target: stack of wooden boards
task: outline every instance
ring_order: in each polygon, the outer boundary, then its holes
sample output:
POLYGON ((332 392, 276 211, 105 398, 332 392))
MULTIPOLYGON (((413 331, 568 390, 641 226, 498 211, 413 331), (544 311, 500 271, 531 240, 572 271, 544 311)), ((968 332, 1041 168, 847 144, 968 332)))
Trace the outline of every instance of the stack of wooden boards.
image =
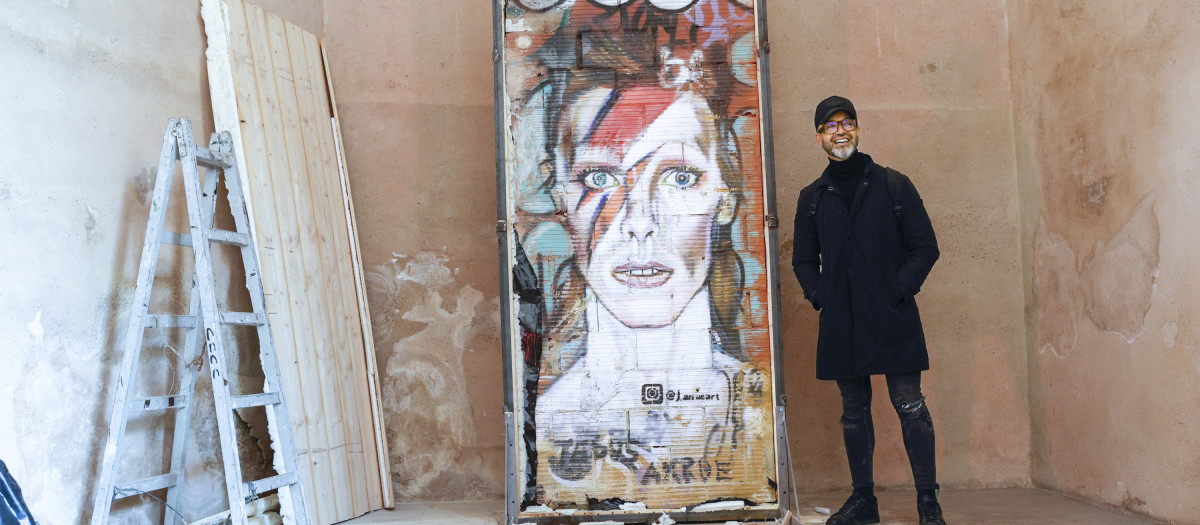
POLYGON ((316 524, 337 523, 392 504, 387 451, 382 431, 375 362, 352 205, 325 54, 318 38, 258 7, 238 0, 204 0, 201 7, 208 41, 207 63, 216 129, 232 132, 254 235, 258 246, 268 310, 291 417, 310 515, 316 524))

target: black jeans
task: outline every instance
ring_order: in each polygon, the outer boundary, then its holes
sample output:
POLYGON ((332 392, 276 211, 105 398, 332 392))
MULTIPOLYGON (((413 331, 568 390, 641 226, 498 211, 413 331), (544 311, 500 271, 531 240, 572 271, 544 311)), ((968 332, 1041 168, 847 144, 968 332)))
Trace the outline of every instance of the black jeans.
MULTIPOLYGON (((891 401, 900 419, 904 444, 909 460, 917 490, 935 490, 939 488, 936 479, 934 431, 931 417, 920 389, 920 372, 904 374, 887 374, 886 378, 891 401)), ((841 423, 854 488, 873 488, 873 453, 875 441, 871 412, 872 389, 869 376, 837 381, 842 396, 843 412, 841 423)))

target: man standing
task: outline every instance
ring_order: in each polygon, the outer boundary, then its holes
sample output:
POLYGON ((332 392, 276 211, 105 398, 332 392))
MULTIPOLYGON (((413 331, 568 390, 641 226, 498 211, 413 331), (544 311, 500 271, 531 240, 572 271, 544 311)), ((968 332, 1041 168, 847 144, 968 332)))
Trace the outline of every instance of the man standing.
POLYGON ((938 503, 932 419, 920 389, 921 372, 928 369, 928 355, 915 297, 940 254, 927 212, 911 180, 897 171, 875 164, 869 156, 858 151, 859 131, 855 108, 849 100, 834 95, 819 103, 815 112, 816 140, 829 157, 829 164, 820 177, 799 193, 792 266, 806 297, 820 313, 816 371, 818 379, 837 381, 844 407, 841 422, 854 491, 839 511, 829 518, 827 525, 878 524, 879 516, 873 481, 874 434, 871 416, 871 375, 885 374, 891 401, 900 419, 904 443, 916 485, 920 524, 946 525, 938 503))

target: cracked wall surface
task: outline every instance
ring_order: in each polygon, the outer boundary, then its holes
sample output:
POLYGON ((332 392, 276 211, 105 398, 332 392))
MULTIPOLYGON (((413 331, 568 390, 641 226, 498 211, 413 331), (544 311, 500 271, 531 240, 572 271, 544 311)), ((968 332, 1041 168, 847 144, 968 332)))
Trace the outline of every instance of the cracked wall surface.
POLYGON ((1059 0, 1051 2, 1014 1, 1009 4, 1017 152, 1021 184, 1027 272, 1027 319, 1031 342, 1029 375, 1033 425, 1034 482, 1041 486, 1180 523, 1195 523, 1200 513, 1200 420, 1195 417, 1196 399, 1200 398, 1200 350, 1196 333, 1198 308, 1195 235, 1200 184, 1194 143, 1200 74, 1200 40, 1195 31, 1200 9, 1194 2, 1168 1, 1129 7, 1126 3, 1059 0))
MULTIPOLYGON (((205 142, 212 129, 204 64, 204 42, 198 2, 22 0, 0 4, 0 59, 8 71, 0 81, 0 241, 0 338, 0 437, 0 457, 21 485, 35 518, 45 524, 83 523, 91 514, 92 486, 99 472, 99 454, 105 439, 120 348, 133 296, 153 180, 168 118, 179 116, 191 118, 197 140, 205 142)), ((207 384, 201 381, 198 390, 181 511, 189 521, 212 515, 225 505, 211 401, 207 384)), ((127 429, 121 480, 165 472, 162 447, 171 426, 164 420, 137 419, 127 429)), ((181 330, 147 330, 138 386, 148 392, 168 393, 176 390, 179 382, 170 378, 180 364, 164 365, 183 345, 181 330)), ((151 308, 185 312, 191 282, 177 276, 191 269, 190 252, 167 247, 160 262, 151 308)), ((144 496, 114 506, 114 522, 139 523, 161 521, 163 506, 144 496)), ((319 0, 298 3, 268 1, 263 4, 320 32, 322 20, 319 0)), ((186 223, 183 213, 170 213, 166 224, 177 231, 186 223)), ((231 280, 228 268, 222 268, 218 289, 231 280)), ((181 190, 173 195, 173 203, 183 205, 181 190)))

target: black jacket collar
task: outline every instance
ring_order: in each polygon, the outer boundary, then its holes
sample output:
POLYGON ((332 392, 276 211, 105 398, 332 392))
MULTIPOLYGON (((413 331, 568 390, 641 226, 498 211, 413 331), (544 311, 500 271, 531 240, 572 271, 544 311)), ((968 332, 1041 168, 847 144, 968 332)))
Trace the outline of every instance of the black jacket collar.
MULTIPOLYGON (((869 182, 875 182, 873 174, 876 170, 874 169, 876 165, 871 156, 860 152, 865 161, 864 166, 864 171, 866 178, 869 182)), ((826 187, 831 186, 836 187, 833 177, 830 173, 828 165, 823 171, 817 182, 817 187, 826 187)))

